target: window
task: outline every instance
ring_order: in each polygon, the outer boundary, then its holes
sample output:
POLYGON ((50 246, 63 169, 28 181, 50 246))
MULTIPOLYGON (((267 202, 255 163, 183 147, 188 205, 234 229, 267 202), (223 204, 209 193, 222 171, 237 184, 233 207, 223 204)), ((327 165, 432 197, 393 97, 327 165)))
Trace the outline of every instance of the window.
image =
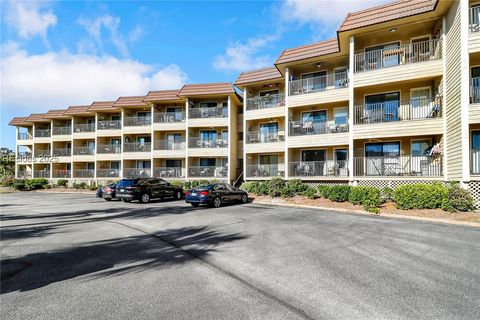
POLYGON ((137 112, 137 117, 142 118, 146 118, 150 116, 150 112, 146 112, 142 111, 143 112, 137 112))
POLYGON ((411 145, 411 152, 412 156, 425 156, 430 148, 431 141, 428 139, 424 140, 412 140, 411 145))
POLYGON ((264 124, 260 124, 260 141, 263 142, 268 142, 272 140, 274 140, 278 138, 278 123, 266 123, 264 124))
POLYGON ((397 49, 400 47, 400 42, 393 43, 371 47, 365 48, 365 59, 367 70, 376 69, 384 67, 394 66, 400 64, 400 56, 397 49))
POLYGON ((259 155, 259 164, 262 165, 277 165, 278 163, 278 155, 259 155))
POLYGON ((121 117, 120 115, 112 115, 111 120, 114 121, 120 121, 121 117))
POLYGON ((88 140, 87 145, 88 150, 92 152, 92 155, 95 149, 95 141, 89 141, 88 140))
POLYGON ((394 121, 398 120, 398 111, 400 103, 400 92, 393 92, 389 93, 370 95, 365 97, 365 108, 369 116, 370 122, 377 122, 394 121))
POLYGON ((120 168, 120 162, 111 162, 110 165, 110 169, 113 170, 119 170, 120 168))
POLYGON ((471 136, 471 145, 473 150, 480 150, 480 131, 472 131, 471 136))
POLYGON ((182 134, 167 134, 166 137, 166 144, 167 150, 174 150, 179 148, 179 146, 182 142, 182 134))
POLYGON ((87 164, 87 169, 92 170, 94 170, 95 164, 90 162, 88 163, 87 164))
POLYGON ((216 141, 217 139, 217 131, 213 130, 208 130, 210 131, 200 131, 200 140, 203 141, 216 141))
POLYGON ((217 102, 201 102, 199 105, 200 108, 213 108, 217 107, 217 102))
POLYGON ((151 139, 150 140, 150 136, 144 136, 142 137, 137 137, 136 139, 137 143, 141 145, 146 145, 144 144, 150 143, 151 139))
POLYGON ((181 168, 182 166, 182 160, 177 160, 167 159, 166 162, 166 167, 169 168, 181 168))
POLYGON ((371 143, 365 144, 365 156, 368 157, 398 157, 400 154, 400 143, 398 142, 386 142, 384 143, 371 143))
POLYGON ((326 122, 327 120, 327 115, 326 110, 323 110, 319 111, 315 111, 303 112, 302 115, 302 121, 303 123, 308 122, 312 122, 316 123, 321 122, 326 122))
POLYGON ((470 9, 470 31, 472 32, 476 32, 480 31, 480 5, 472 5, 470 9))
POLYGON ((152 166, 151 165, 150 161, 137 161, 136 164, 136 168, 139 169, 148 169, 152 166))
POLYGON ((278 89, 276 90, 263 91, 261 92, 259 94, 260 97, 268 95, 275 95, 279 94, 279 90, 278 89))
POLYGON ((347 125, 348 123, 348 108, 337 108, 335 109, 334 110, 334 123, 337 125, 347 125))
POLYGON ((303 150, 302 153, 302 161, 307 162, 321 162, 325 161, 326 155, 326 151, 324 150, 303 150))
POLYGON ((335 76, 335 87, 338 88, 344 87, 348 86, 348 68, 346 67, 338 67, 340 68, 335 68, 334 72, 335 76))
POLYGON ((303 90, 309 92, 309 91, 313 91, 324 90, 325 89, 327 85, 326 81, 327 71, 319 71, 321 72, 317 72, 305 74, 304 73, 301 77, 303 90))
POLYGON ((182 113, 182 108, 180 107, 170 107, 166 108, 166 113, 170 114, 168 115, 173 115, 176 121, 180 121, 183 120, 182 113))
POLYGON ((214 158, 200 158, 200 166, 205 167, 215 167, 216 165, 216 159, 214 158))

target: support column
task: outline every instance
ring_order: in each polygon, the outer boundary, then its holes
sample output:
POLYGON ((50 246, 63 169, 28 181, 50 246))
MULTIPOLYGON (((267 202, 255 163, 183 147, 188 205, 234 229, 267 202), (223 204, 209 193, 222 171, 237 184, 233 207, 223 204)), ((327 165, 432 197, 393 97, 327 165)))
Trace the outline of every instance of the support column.
POLYGON ((154 177, 154 157, 153 159, 154 149, 154 124, 153 126, 154 120, 154 110, 155 112, 154 104, 152 104, 151 107, 151 144, 150 151, 151 171, 150 176, 153 177, 154 177))
MULTIPOLYGON (((232 151, 233 132, 232 128, 234 127, 232 121, 234 118, 232 115, 231 100, 231 96, 228 96, 227 104, 228 120, 228 124, 229 124, 227 129, 228 131, 228 148, 227 169, 227 179, 228 183, 232 183, 233 182, 232 177, 232 172, 233 168, 232 163, 232 154, 231 149, 232 151)), ((235 134, 237 133, 235 129, 235 134)), ((235 128, 236 130, 236 125, 235 128)), ((237 156, 238 158, 238 153, 237 156)))
POLYGON ((354 36, 350 36, 349 57, 349 68, 348 72, 349 82, 349 115, 348 120, 349 130, 349 134, 348 157, 348 163, 349 183, 354 185, 354 137, 353 133, 354 119, 354 66, 355 68, 354 61, 354 36))
POLYGON ((460 85, 461 89, 461 132, 462 154, 462 179, 463 183, 468 185, 470 181, 470 155, 469 148, 470 150, 469 135, 469 106, 470 102, 469 93, 470 82, 468 42, 469 32, 469 0, 461 0, 460 7, 461 5, 460 11, 461 19, 460 23, 461 27, 460 29, 461 49, 461 81, 460 85))
POLYGON ((53 126, 54 122, 55 121, 51 120, 50 125, 50 157, 49 166, 50 164, 49 177, 50 181, 52 181, 53 177, 53 167, 54 169, 53 160, 53 126))
POLYGON ((95 113, 95 124, 94 122, 95 141, 94 160, 94 181, 96 185, 98 183, 97 178, 97 159, 98 141, 97 131, 98 117, 98 113, 95 113))
POLYGON ((289 131, 289 91, 290 71, 288 67, 286 67, 285 72, 285 116, 284 120, 285 124, 285 133, 284 142, 285 146, 284 157, 284 171, 285 179, 288 179, 289 175, 289 167, 288 169, 289 157, 288 149, 289 131))
POLYGON ((19 145, 18 146, 19 132, 19 127, 17 126, 15 127, 16 131, 16 137, 15 154, 15 178, 17 179, 19 178, 18 174, 19 168, 18 163, 19 145))
POLYGON ((246 109, 247 100, 248 96, 248 92, 247 87, 244 87, 243 96, 243 111, 244 109, 243 116, 243 147, 243 180, 246 181, 247 165, 247 159, 246 148, 245 148, 247 140, 246 121, 245 113, 246 109))
POLYGON ((121 112, 121 120, 120 118, 121 124, 121 151, 120 156, 121 154, 120 161, 120 171, 119 178, 125 178, 124 173, 124 158, 123 160, 124 152, 124 145, 125 141, 124 132, 124 110, 122 107, 121 112))
POLYGON ((185 180, 188 181, 189 157, 189 100, 190 99, 186 98, 185 107, 185 112, 186 126, 185 137, 186 141, 185 146, 186 146, 185 167, 185 180))
POLYGON ((443 168, 443 177, 445 182, 449 181, 448 180, 448 158, 447 153, 448 149, 447 144, 448 144, 447 133, 447 116, 446 118, 447 103, 446 86, 447 88, 446 79, 446 47, 447 43, 446 32, 446 26, 447 20, 445 14, 442 18, 442 79, 442 109, 443 139, 443 158, 442 162, 443 168))

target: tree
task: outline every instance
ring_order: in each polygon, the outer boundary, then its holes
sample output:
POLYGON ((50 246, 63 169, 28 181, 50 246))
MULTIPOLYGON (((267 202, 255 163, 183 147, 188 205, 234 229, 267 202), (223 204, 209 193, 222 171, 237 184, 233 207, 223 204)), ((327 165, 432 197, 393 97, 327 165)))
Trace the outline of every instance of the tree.
POLYGON ((0 177, 9 176, 13 176, 15 173, 15 155, 14 151, 13 151, 8 148, 4 147, 0 148, 0 177))

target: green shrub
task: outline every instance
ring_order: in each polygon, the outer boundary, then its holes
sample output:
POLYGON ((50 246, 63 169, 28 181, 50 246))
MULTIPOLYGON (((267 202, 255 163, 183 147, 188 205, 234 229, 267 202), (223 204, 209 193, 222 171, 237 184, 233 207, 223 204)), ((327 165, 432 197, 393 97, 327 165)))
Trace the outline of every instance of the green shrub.
POLYGON ((43 188, 46 189, 51 189, 52 187, 52 185, 48 184, 46 185, 44 185, 43 188))
POLYGON ((267 194, 272 197, 277 197, 281 196, 282 190, 283 189, 284 189, 286 185, 284 180, 281 178, 273 178, 268 181, 267 182, 267 190, 268 188, 267 194))
POLYGON ((317 190, 315 188, 308 186, 307 187, 302 193, 303 196, 308 198, 311 199, 315 199, 317 195, 317 190))
POLYGON ((325 198, 329 198, 329 194, 331 190, 332 187, 327 185, 322 185, 318 186, 318 192, 321 197, 325 198))
POLYGON ((47 179, 43 178, 35 178, 33 179, 25 180, 25 185, 27 189, 31 189, 34 190, 38 189, 42 189, 49 183, 47 179))
POLYGON ((381 194, 384 201, 388 201, 393 199, 393 189, 389 187, 385 187, 384 189, 383 187, 381 194))
POLYGON ((380 190, 376 188, 370 187, 366 187, 368 188, 366 191, 365 196, 362 203, 365 210, 376 213, 380 213, 378 207, 384 202, 382 198, 380 190))
POLYGON ((299 179, 291 179, 293 180, 289 180, 286 182, 286 186, 294 195, 298 195, 305 191, 308 187, 309 186, 305 184, 299 179))
POLYGON ((84 189, 88 188, 88 185, 84 182, 80 182, 82 183, 73 183, 73 188, 78 189, 84 189))
POLYGON ((359 205, 363 204, 363 202, 370 187, 360 186, 352 186, 350 190, 349 199, 347 200, 353 204, 359 205))
POLYGON ((26 184, 24 179, 15 179, 11 185, 12 188, 16 190, 25 190, 26 188, 26 184))
POLYGON ((91 185, 86 187, 90 190, 93 191, 98 189, 98 187, 94 184, 91 185))
POLYGON ((244 182, 240 187, 240 189, 249 193, 256 194, 258 194, 259 186, 259 182, 255 181, 247 181, 249 182, 244 182))
POLYGON ((328 193, 328 199, 335 202, 344 202, 348 200, 350 191, 350 186, 346 185, 337 185, 331 187, 329 192, 328 193))
POLYGON ((447 194, 448 190, 444 185, 438 183, 433 185, 423 184, 414 184, 401 186, 395 189, 393 193, 393 198, 398 208, 406 210, 407 209, 431 209, 440 208, 447 194))
POLYGON ((61 187, 66 187, 68 184, 68 180, 62 179, 60 179, 57 181, 57 185, 61 187))
POLYGON ((441 207, 443 210, 451 212, 460 211, 464 212, 471 211, 475 210, 475 201, 468 191, 462 188, 457 184, 452 184, 448 185, 448 190, 446 196, 443 200, 441 207))

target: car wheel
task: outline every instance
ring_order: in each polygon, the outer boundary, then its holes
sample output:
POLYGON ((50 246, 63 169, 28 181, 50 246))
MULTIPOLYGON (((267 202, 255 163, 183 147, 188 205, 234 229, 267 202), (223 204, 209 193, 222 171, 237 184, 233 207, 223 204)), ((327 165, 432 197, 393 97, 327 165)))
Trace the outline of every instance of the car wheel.
POLYGON ((130 199, 123 199, 122 198, 123 202, 127 202, 127 203, 131 201, 130 199))
POLYGON ((150 200, 150 195, 147 193, 145 193, 141 195, 140 201, 143 203, 148 203, 150 200))
POLYGON ((192 203, 190 204, 194 207, 199 207, 199 204, 197 203, 192 203))
POLYGON ((248 202, 248 196, 244 194, 243 196, 242 194, 241 201, 243 204, 244 204, 248 202))
POLYGON ((176 200, 180 200, 182 196, 182 195, 181 191, 176 191, 174 197, 176 200))
POLYGON ((214 198, 212 205, 213 203, 213 207, 218 208, 222 205, 222 199, 219 197, 215 197, 217 198, 214 198))

